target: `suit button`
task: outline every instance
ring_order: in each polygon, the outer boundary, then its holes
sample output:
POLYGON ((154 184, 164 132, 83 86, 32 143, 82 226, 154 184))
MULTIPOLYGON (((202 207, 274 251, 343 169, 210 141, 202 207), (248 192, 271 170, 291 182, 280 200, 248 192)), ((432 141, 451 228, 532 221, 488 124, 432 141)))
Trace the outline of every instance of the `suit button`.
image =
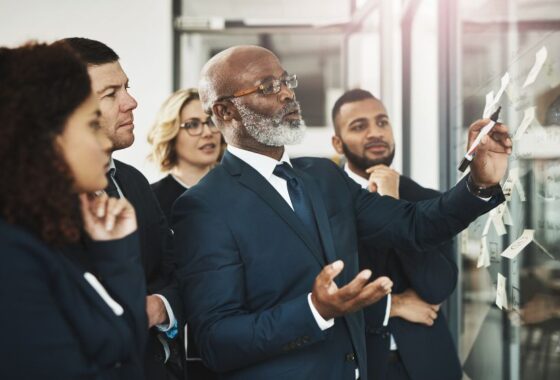
POLYGON ((120 363, 122 362, 117 362, 114 364, 114 368, 120 368, 122 364, 120 363))
POLYGON ((355 361, 355 355, 352 351, 352 353, 347 353, 345 357, 346 361, 351 362, 351 361, 355 361))
POLYGON ((303 336, 302 340, 303 340, 304 343, 308 343, 310 341, 310 337, 308 336, 303 336))

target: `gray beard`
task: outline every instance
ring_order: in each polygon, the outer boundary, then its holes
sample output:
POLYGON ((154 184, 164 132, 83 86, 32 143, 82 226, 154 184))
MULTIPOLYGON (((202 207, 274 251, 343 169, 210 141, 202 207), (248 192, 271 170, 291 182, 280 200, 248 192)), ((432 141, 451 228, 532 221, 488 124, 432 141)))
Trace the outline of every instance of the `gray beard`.
POLYGON ((232 99, 238 110, 243 124, 248 134, 262 145, 278 147, 286 145, 293 145, 301 142, 305 134, 306 127, 305 123, 302 119, 285 122, 282 120, 286 113, 283 109, 275 115, 268 116, 255 112, 236 99, 232 99))

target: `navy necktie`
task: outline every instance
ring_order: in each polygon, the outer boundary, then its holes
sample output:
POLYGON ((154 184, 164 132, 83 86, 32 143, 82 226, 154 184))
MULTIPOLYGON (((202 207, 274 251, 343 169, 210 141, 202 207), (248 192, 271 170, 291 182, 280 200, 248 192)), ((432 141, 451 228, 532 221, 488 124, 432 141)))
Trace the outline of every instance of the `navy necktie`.
POLYGON ((115 182, 114 176, 116 169, 112 168, 106 173, 106 177, 108 181, 108 185, 105 190, 106 194, 110 197, 116 198, 120 198, 120 193, 119 195, 118 189, 115 182))
POLYGON ((276 166, 273 172, 273 174, 285 180, 286 180, 289 195, 295 213, 307 228, 308 231, 320 248, 321 246, 317 226, 310 202, 309 201, 305 194, 302 181, 297 176, 293 169, 285 162, 276 166))

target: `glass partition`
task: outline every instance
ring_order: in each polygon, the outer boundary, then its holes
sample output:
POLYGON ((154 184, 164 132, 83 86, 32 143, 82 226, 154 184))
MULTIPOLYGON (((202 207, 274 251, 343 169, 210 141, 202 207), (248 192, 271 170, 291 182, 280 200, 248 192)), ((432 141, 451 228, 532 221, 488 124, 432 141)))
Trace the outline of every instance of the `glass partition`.
POLYGON ((503 185, 507 198, 505 205, 474 222, 460 237, 458 246, 462 257, 462 318, 460 350, 464 366, 465 378, 474 380, 557 379, 560 374, 560 235, 560 4, 556 1, 465 1, 459 1, 458 16, 460 23, 458 47, 459 63, 459 108, 454 111, 459 121, 456 127, 455 168, 465 150, 468 124, 484 115, 488 116, 498 105, 502 107, 500 119, 509 126, 514 140, 514 151, 510 159, 508 176, 503 185))

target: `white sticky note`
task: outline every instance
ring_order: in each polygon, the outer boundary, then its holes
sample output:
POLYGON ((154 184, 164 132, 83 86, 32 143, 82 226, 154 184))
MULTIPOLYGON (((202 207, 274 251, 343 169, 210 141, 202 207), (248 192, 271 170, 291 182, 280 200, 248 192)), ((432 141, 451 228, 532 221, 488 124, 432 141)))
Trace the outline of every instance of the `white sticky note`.
POLYGON ((515 187, 517 190, 521 201, 524 202, 526 201, 526 198, 524 190, 522 185, 519 179, 518 178, 515 182, 515 187))
POLYGON ((468 252, 468 229, 466 229, 460 234, 461 252, 462 254, 466 255, 468 252))
POLYGON ((508 177, 502 186, 502 191, 506 200, 506 201, 510 201, 515 184, 511 178, 512 177, 508 177))
POLYGON ((492 108, 491 108, 494 104, 494 94, 493 90, 486 94, 484 111, 483 112, 483 118, 489 118, 491 115, 492 108))
POLYGON ((505 235, 507 232, 502 218, 502 214, 496 209, 493 209, 494 213, 490 213, 490 217, 498 235, 501 236, 505 235))
POLYGON ((533 106, 526 109, 525 108, 523 120, 517 129, 513 138, 514 141, 519 141, 521 138, 533 121, 535 117, 535 108, 537 108, 533 106))
POLYGON ((513 259, 533 240, 535 231, 530 229, 526 229, 521 236, 502 252, 501 256, 511 259, 513 259))
POLYGON ((502 215, 502 219, 505 225, 513 226, 514 224, 510 212, 506 202, 501 205, 503 208, 502 215))
POLYGON ((510 168, 509 172, 509 176, 515 181, 519 180, 519 167, 512 167, 514 168, 510 168))
MULTIPOLYGON (((490 227, 492 223, 492 218, 489 214, 489 216, 485 223, 482 234, 484 236, 488 235, 490 227)), ((489 212, 492 213, 492 211, 489 212)))
POLYGON ((499 273, 498 272, 497 282, 496 303, 497 306, 501 309, 507 309, 508 307, 507 297, 506 286, 506 277, 505 277, 499 273))
POLYGON ((523 88, 524 88, 535 82, 535 81, 545 62, 547 58, 548 54, 547 50, 544 45, 536 54, 535 62, 528 75, 525 82, 524 81, 523 88))
POLYGON ((510 82, 510 76, 508 72, 507 72, 502 76, 501 81, 501 86, 493 101, 493 104, 496 105, 500 100, 504 92, 508 86, 510 82))
POLYGON ((513 191, 514 188, 519 181, 519 169, 520 168, 516 167, 514 168, 510 168, 508 176, 506 180, 502 186, 502 190, 504 194, 506 201, 510 201, 513 191))
POLYGON ((489 267, 490 265, 490 257, 487 246, 487 240, 485 235, 481 239, 480 253, 479 254, 477 262, 477 268, 485 267, 489 267))

